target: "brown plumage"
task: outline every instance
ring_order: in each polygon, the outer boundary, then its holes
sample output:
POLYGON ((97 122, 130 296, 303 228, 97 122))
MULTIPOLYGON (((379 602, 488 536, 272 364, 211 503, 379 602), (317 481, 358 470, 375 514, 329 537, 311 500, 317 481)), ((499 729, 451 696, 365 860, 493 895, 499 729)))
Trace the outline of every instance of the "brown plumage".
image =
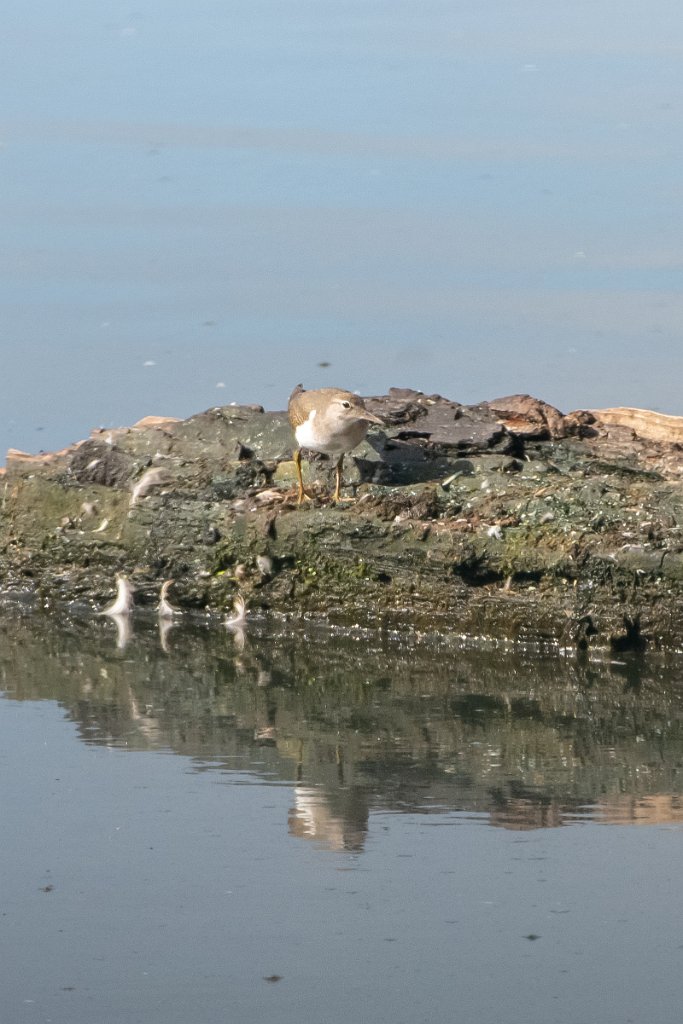
POLYGON ((342 464, 345 453, 355 448, 365 437, 370 423, 383 425, 383 421, 366 409, 362 399, 350 392, 336 388, 328 388, 306 391, 298 384, 289 399, 288 409, 289 421, 294 431, 298 447, 294 454, 299 489, 298 498, 299 503, 312 496, 304 489, 301 468, 301 448, 305 447, 325 454, 338 456, 334 500, 340 501, 342 464))

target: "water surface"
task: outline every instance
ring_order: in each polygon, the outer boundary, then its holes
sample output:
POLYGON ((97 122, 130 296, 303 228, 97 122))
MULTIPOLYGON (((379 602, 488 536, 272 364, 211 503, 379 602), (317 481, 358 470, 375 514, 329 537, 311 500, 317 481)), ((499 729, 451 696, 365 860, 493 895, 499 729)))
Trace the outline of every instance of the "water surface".
POLYGON ((564 409, 631 404, 681 414, 683 226, 680 175, 683 158, 680 4, 674 0, 577 2, 410 0, 142 0, 129 8, 112 2, 7 0, 0 43, 3 315, 0 338, 5 386, 0 448, 56 448, 86 435, 91 426, 129 424, 149 413, 183 416, 233 400, 283 408, 292 386, 338 384, 371 394, 407 384, 470 403, 518 391, 532 392, 564 409))
POLYGON ((12 1022, 175 1022, 367 1020, 397 1024, 450 1019, 528 1024, 678 1020, 683 943, 678 890, 682 828, 683 690, 680 659, 573 659, 349 630, 331 634, 316 625, 257 620, 242 642, 214 621, 184 623, 163 636, 142 611, 126 641, 111 622, 80 613, 63 619, 6 609, 0 628, 3 927, 0 961, 5 1013, 12 1022))

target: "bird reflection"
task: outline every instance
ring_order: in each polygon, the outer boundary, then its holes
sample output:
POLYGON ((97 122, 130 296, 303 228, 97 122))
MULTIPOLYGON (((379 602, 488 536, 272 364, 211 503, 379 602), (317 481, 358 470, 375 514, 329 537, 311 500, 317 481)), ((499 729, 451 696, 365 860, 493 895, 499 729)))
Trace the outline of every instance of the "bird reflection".
POLYGON ((168 639, 170 632, 174 629, 177 624, 173 618, 164 618, 160 617, 158 621, 158 625, 160 646, 163 652, 167 654, 170 653, 171 649, 168 639))
POLYGON ((106 613, 111 620, 115 623, 117 630, 117 641, 116 646, 120 651, 125 649, 133 634, 132 622, 130 614, 124 614, 120 613, 116 614, 110 613, 106 613))
POLYGON ((233 635, 235 647, 240 652, 244 651, 246 640, 246 632, 243 628, 235 626, 227 626, 233 635))
POLYGON ((333 809, 330 804, 329 795, 324 790, 313 786, 299 785, 294 788, 294 806, 289 810, 288 821, 289 833, 296 837, 313 841, 318 845, 326 849, 333 850, 359 851, 363 849, 368 827, 368 810, 364 800, 356 793, 350 793, 348 806, 333 809))

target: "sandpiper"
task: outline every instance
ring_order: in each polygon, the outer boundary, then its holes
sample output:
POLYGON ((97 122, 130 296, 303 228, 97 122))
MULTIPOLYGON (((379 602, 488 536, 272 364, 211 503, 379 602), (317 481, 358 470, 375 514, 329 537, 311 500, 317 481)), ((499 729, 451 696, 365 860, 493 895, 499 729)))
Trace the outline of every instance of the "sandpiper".
POLYGON ((182 614, 181 610, 169 602, 168 597, 168 592, 174 581, 172 578, 163 582, 160 592, 159 601, 157 608, 158 617, 161 619, 171 620, 174 616, 178 616, 182 614))
POLYGON ((233 610, 235 614, 231 617, 226 617, 225 624, 228 628, 237 629, 243 629, 246 625, 248 610, 244 598, 239 594, 234 598, 233 605, 233 610))
POLYGON ((134 596, 135 588, 128 578, 128 577, 122 574, 116 575, 117 589, 117 595, 114 601, 98 614, 112 617, 116 617, 120 615, 127 615, 131 613, 133 608, 134 596))
POLYGON ((298 503, 312 496, 304 489, 301 466, 301 448, 307 448, 329 455, 338 456, 334 500, 341 501, 342 466, 345 453, 351 451, 362 442, 371 423, 383 425, 383 421, 365 408, 363 400, 353 393, 337 388, 324 388, 306 391, 298 384, 289 399, 288 408, 289 421, 295 433, 298 446, 294 454, 298 483, 298 503))

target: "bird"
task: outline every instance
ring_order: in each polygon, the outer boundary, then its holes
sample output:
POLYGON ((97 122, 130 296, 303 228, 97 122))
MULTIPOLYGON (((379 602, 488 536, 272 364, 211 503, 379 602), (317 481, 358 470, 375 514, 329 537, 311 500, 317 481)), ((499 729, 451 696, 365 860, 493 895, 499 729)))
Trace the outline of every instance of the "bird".
POLYGON ((366 409, 362 399, 351 392, 337 388, 329 387, 306 391, 300 383, 291 394, 288 405, 288 418, 296 437, 297 447, 294 457, 298 483, 298 504, 313 496, 304 488, 301 466, 301 448, 306 448, 329 455, 337 456, 336 471, 336 482, 333 500, 338 503, 341 499, 342 471, 344 455, 362 442, 366 435, 370 424, 384 425, 381 419, 366 409))
POLYGON ((182 614, 181 610, 170 603, 167 598, 168 591, 175 581, 170 579, 164 582, 161 587, 157 609, 159 619, 171 619, 182 614))
POLYGON ((225 618, 225 627, 232 633, 237 651, 243 651, 246 643, 246 630, 248 609, 244 599, 239 593, 234 599, 233 604, 234 616, 225 618))
POLYGON ((229 628, 233 628, 237 630, 242 629, 246 626, 246 620, 248 612, 245 600, 239 593, 235 598, 233 604, 234 616, 225 618, 225 625, 229 628))
POLYGON ((273 574, 273 560, 267 555, 256 555, 256 564, 259 572, 263 580, 269 579, 273 574))
POLYGON ((172 479, 168 470, 163 467, 153 467, 146 470, 142 476, 133 487, 129 504, 129 509, 131 509, 154 488, 166 485, 170 483, 172 479))
POLYGON ((114 601, 99 613, 102 615, 113 617, 130 614, 133 608, 134 594, 135 589, 128 577, 122 574, 116 575, 117 587, 117 595, 114 601))

